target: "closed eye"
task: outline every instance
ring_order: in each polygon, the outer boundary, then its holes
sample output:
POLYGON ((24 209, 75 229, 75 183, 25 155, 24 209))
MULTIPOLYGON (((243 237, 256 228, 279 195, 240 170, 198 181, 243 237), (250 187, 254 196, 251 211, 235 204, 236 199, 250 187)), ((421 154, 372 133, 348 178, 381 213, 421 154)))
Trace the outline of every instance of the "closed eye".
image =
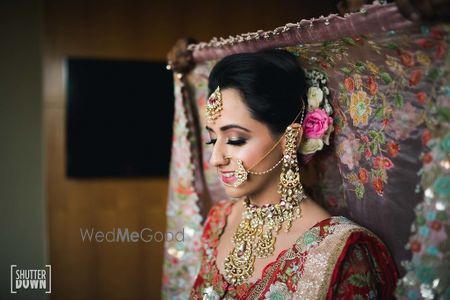
POLYGON ((231 140, 231 139, 227 141, 227 145, 228 144, 236 146, 240 146, 245 144, 246 142, 246 140, 244 139, 237 139, 231 140))

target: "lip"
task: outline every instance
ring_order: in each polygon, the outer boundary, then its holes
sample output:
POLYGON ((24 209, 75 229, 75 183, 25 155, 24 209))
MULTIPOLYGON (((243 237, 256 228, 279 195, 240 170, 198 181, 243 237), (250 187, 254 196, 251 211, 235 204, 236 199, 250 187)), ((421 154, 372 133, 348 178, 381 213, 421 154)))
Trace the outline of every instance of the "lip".
POLYGON ((234 171, 220 171, 220 179, 226 184, 233 184, 237 179, 235 175, 234 176, 234 171))

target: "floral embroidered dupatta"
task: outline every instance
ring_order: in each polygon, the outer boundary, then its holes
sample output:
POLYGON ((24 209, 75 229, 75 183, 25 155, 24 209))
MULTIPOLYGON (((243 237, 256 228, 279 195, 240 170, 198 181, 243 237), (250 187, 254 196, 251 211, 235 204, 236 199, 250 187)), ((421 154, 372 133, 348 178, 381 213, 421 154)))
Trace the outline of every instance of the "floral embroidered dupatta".
POLYGON ((447 280, 450 267, 443 257, 450 248, 448 241, 450 205, 450 144, 449 123, 450 116, 449 57, 448 52, 449 26, 443 23, 432 26, 416 25, 402 18, 394 5, 373 5, 345 18, 333 16, 286 25, 269 32, 259 32, 198 44, 193 51, 197 66, 187 78, 187 85, 175 78, 175 90, 176 102, 169 197, 167 211, 169 231, 184 228, 187 237, 183 243, 167 242, 166 247, 163 283, 163 298, 187 298, 200 266, 202 222, 212 204, 225 197, 213 170, 207 164, 209 152, 201 146, 207 138, 204 129, 203 111, 207 94, 207 78, 212 67, 219 58, 232 53, 282 47, 297 55, 303 66, 321 70, 328 75, 334 115, 335 132, 331 148, 320 155, 311 163, 318 171, 319 176, 314 186, 310 186, 312 196, 335 214, 341 214, 370 229, 384 241, 393 255, 402 276, 397 292, 398 297, 418 299, 427 295, 450 295, 447 280), (400 264, 405 261, 406 270, 400 264))

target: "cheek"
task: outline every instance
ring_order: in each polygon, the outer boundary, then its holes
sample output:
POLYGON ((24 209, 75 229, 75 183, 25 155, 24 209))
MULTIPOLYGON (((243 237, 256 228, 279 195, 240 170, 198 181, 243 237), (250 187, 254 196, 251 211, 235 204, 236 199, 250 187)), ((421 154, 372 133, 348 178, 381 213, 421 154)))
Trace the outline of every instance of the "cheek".
MULTIPOLYGON (((239 159, 243 161, 246 168, 249 168, 253 166, 259 161, 261 160, 263 156, 267 153, 267 145, 263 145, 259 142, 255 141, 250 143, 248 143, 241 147, 237 147, 235 154, 236 159, 239 159)), ((261 162, 262 163, 265 161, 261 162)))
POLYGON ((270 139, 266 139, 257 141, 248 145, 245 150, 240 153, 240 159, 244 161, 244 165, 248 168, 252 168, 253 171, 262 171, 267 169, 273 166, 282 156, 281 150, 279 146, 272 149, 276 143, 270 139))

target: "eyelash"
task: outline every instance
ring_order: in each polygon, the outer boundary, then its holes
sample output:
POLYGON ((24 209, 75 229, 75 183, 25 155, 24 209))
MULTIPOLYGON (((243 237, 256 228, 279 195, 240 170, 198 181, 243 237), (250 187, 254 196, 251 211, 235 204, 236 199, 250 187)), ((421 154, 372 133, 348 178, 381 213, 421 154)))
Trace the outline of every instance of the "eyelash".
MULTIPOLYGON (((246 140, 244 139, 239 139, 235 140, 228 140, 227 143, 228 144, 235 146, 240 146, 245 144, 246 142, 246 140)), ((206 142, 207 145, 216 144, 214 143, 218 140, 216 139, 212 139, 210 141, 206 142)))

